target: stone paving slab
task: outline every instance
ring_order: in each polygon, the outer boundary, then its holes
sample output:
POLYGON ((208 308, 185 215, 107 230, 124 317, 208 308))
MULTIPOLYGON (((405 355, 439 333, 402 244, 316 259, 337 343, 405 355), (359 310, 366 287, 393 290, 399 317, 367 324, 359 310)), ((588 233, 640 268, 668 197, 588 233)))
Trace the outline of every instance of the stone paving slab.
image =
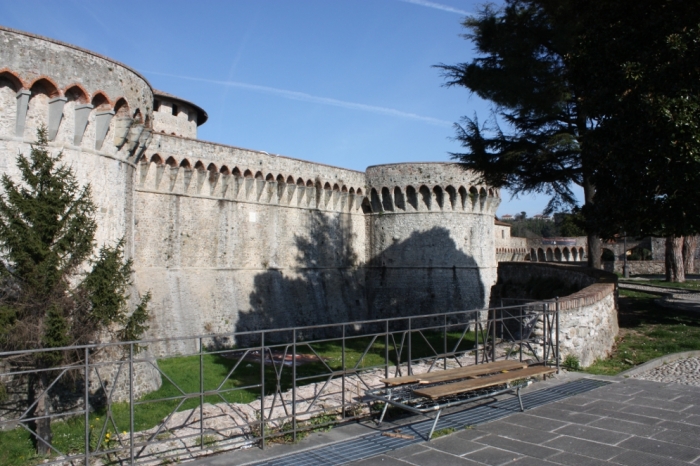
MULTIPOLYGON (((697 415, 689 414, 700 407, 700 387, 685 386, 680 391, 677 385, 633 379, 609 379, 615 382, 588 392, 561 399, 521 413, 517 412, 428 442, 418 440, 392 443, 385 437, 389 449, 352 463, 333 463, 360 466, 498 465, 521 466, 535 465, 600 466, 611 464, 639 466, 654 465, 678 466, 691 464, 700 465, 700 428, 697 415), (650 400, 660 401, 654 407, 650 400), (665 392, 666 399, 657 398, 665 392)), ((334 448, 336 455, 319 458, 321 449, 310 449, 305 456, 313 464, 332 463, 340 458, 347 442, 339 441, 334 448)), ((199 460, 197 464, 212 466, 219 464, 248 464, 253 455, 236 457, 234 453, 227 453, 227 461, 199 460)), ((288 451, 300 450, 300 445, 288 446, 288 451)), ((283 460, 269 464, 286 464, 283 460)), ((288 464, 301 465, 297 460, 288 464)))

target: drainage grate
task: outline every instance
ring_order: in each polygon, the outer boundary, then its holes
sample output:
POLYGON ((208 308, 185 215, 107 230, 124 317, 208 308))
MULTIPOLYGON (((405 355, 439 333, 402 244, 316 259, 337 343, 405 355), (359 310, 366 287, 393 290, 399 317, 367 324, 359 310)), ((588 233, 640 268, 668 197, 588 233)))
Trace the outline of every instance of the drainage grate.
MULTIPOLYGON (((415 439, 402 439, 382 436, 381 433, 373 433, 350 440, 292 454, 258 463, 254 466, 313 466, 340 465, 378 455, 413 444, 424 442, 423 438, 428 434, 433 421, 428 420, 401 427, 403 433, 415 435, 415 439)), ((496 420, 520 411, 517 397, 487 405, 482 405, 464 411, 443 415, 438 423, 437 430, 452 427, 458 429, 496 420)), ((610 384, 610 382, 593 379, 582 379, 572 382, 524 394, 522 398, 526 410, 557 401, 610 384)))

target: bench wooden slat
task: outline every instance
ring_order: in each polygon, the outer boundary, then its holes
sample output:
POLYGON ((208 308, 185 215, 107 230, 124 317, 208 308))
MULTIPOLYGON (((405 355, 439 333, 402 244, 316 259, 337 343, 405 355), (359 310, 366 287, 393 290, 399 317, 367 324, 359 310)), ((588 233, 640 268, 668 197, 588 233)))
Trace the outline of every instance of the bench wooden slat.
POLYGON ((510 360, 482 364, 421 374, 393 378, 385 379, 379 381, 390 386, 396 386, 411 383, 433 383, 437 382, 470 377, 475 377, 500 371, 522 369, 529 365, 525 362, 510 360))
POLYGON ((555 368, 540 366, 536 366, 526 368, 479 378, 446 384, 438 386, 421 389, 414 389, 412 393, 433 399, 458 394, 474 390, 507 383, 519 379, 548 374, 556 372, 555 368))

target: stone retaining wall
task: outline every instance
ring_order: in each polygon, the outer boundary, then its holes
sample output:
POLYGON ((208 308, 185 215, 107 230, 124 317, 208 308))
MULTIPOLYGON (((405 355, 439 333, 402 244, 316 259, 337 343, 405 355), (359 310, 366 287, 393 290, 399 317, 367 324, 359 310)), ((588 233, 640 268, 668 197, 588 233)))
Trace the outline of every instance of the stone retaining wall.
MULTIPOLYGON (((665 274, 665 261, 661 260, 654 260, 650 261, 628 261, 627 264, 630 275, 662 274, 665 274)), ((624 261, 607 261, 603 263, 603 270, 610 272, 623 273, 624 261)))
POLYGON ((619 330, 617 315, 617 276, 604 271, 582 267, 545 263, 508 262, 498 264, 498 283, 523 283, 535 276, 544 277, 554 277, 580 287, 579 291, 559 299, 560 314, 559 325, 560 356, 562 361, 569 355, 576 357, 583 368, 591 365, 595 360, 607 357, 612 350, 619 330))

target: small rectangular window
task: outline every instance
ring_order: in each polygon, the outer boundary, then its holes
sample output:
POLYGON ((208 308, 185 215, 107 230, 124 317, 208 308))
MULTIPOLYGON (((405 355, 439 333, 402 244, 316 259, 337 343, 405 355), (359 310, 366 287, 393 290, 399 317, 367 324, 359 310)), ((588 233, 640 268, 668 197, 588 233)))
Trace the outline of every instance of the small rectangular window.
POLYGON ((153 111, 155 112, 159 111, 159 109, 161 104, 159 100, 155 100, 154 102, 154 106, 153 111))
POLYGON ((178 114, 178 106, 174 104, 172 106, 172 114, 173 116, 177 116, 178 114))

